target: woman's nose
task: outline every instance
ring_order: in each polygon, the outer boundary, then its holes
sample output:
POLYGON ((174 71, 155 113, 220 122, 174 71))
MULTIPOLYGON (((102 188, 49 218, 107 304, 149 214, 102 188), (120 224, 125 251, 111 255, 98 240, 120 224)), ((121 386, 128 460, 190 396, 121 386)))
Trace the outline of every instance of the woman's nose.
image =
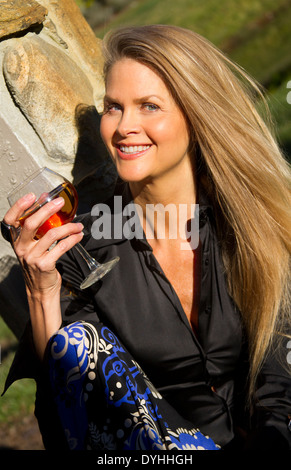
POLYGON ((140 132, 141 128, 140 122, 139 122, 138 118, 134 112, 130 111, 124 111, 121 116, 120 120, 117 127, 117 131, 120 135, 124 137, 130 134, 135 134, 140 132))

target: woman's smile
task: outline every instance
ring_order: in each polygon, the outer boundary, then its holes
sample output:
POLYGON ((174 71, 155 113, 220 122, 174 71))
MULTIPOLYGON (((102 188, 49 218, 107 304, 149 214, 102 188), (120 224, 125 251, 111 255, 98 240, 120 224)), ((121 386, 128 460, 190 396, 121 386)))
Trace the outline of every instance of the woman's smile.
POLYGON ((128 160, 132 160, 140 157, 144 155, 151 147, 151 145, 139 145, 134 144, 130 145, 120 145, 116 146, 118 154, 121 159, 128 160))

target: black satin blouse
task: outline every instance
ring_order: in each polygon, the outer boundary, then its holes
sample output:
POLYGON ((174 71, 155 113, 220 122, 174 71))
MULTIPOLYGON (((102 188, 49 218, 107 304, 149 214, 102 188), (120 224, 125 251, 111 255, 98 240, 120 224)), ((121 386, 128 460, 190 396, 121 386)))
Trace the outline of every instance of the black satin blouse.
MULTIPOLYGON (((219 245, 215 232, 212 208, 199 196, 199 234, 201 246, 201 276, 200 301, 197 333, 193 332, 177 295, 157 261, 147 240, 126 237, 95 240, 90 234, 95 218, 89 214, 78 217, 85 227, 84 243, 86 248, 99 262, 105 262, 116 256, 120 257, 119 263, 103 279, 87 290, 81 292, 78 287, 89 269, 76 251, 72 250, 62 258, 58 266, 63 278, 62 311, 64 324, 79 320, 99 320, 111 328, 142 368, 159 392, 180 414, 224 448, 241 443, 236 428, 250 425, 244 409, 247 378, 247 353, 240 313, 228 294, 219 245)), ((291 376, 277 365, 276 359, 272 356, 268 359, 260 379, 262 387, 258 389, 259 403, 251 425, 252 444, 256 449, 260 444, 268 448, 267 437, 271 428, 272 440, 279 436, 279 445, 291 447, 291 434, 288 430, 288 415, 291 411, 291 376)), ((113 198, 109 204, 111 208, 112 232, 116 217, 113 198)), ((123 207, 130 202, 130 194, 127 186, 123 194, 123 207)), ((39 400, 37 413, 40 417, 46 406, 39 400)))

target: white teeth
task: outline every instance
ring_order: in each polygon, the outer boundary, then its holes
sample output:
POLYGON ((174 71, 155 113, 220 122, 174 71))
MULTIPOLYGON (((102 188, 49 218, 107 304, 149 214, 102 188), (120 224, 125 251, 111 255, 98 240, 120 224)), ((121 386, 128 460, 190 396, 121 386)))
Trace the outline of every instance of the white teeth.
POLYGON ((124 153, 128 153, 127 154, 131 153, 135 153, 147 150, 149 147, 150 149, 150 145, 142 146, 143 145, 135 146, 122 146, 124 145, 120 146, 120 150, 124 153))

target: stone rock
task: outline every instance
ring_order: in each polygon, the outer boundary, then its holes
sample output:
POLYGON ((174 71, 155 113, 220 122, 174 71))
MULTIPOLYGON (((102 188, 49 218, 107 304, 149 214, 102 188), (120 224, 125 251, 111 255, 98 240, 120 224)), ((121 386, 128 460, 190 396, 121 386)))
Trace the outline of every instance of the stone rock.
POLYGON ((47 14, 47 9, 34 0, 30 0, 29 2, 22 0, 14 0, 10 1, 2 0, 1 3, 0 34, 0 38, 10 36, 15 33, 19 33, 20 31, 24 31, 35 25, 42 24, 47 14))
POLYGON ((57 44, 64 48, 64 49, 68 49, 68 45, 67 44, 59 35, 56 27, 54 23, 48 17, 44 20, 43 25, 43 29, 46 35, 50 38, 57 44))
POLYGON ((38 165, 33 159, 27 150, 0 115, 0 179, 1 183, 0 192, 0 201, 1 215, 7 211, 9 207, 7 200, 7 194, 19 184, 25 178, 38 169, 38 165))
POLYGON ((58 35, 67 45, 69 54, 84 71, 89 79, 94 90, 95 104, 98 110, 101 110, 104 92, 103 71, 103 58, 101 49, 102 41, 98 39, 85 19, 78 6, 74 0, 39 0, 39 3, 49 11, 48 17, 55 25, 58 35))
POLYGON ((35 35, 21 38, 6 51, 3 60, 3 69, 6 82, 14 100, 35 130, 43 143, 50 158, 57 161, 74 161, 78 139, 78 134, 75 124, 75 116, 76 108, 82 103, 89 105, 93 105, 93 91, 89 81, 83 72, 67 54, 61 53, 58 48, 50 44, 39 37, 35 35))

